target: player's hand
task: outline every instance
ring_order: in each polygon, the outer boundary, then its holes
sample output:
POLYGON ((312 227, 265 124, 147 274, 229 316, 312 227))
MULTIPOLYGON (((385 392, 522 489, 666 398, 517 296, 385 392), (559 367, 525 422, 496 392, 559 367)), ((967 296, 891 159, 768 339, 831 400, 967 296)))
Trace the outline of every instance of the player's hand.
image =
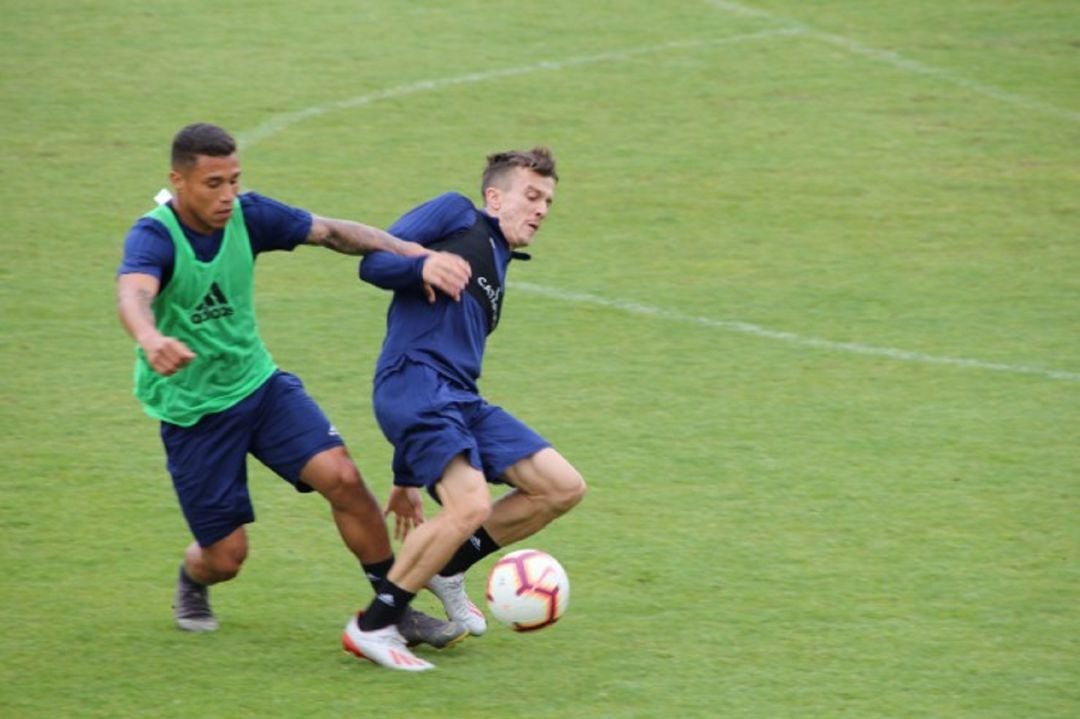
POLYGON ((171 376, 195 359, 196 354, 181 341, 175 338, 158 334, 140 343, 152 368, 158 373, 164 376, 171 376))
POLYGON ((403 541, 412 529, 425 521, 422 499, 418 489, 413 487, 405 487, 393 486, 388 498, 384 516, 395 515, 395 525, 394 538, 403 541))
POLYGON ((460 301, 461 295, 471 276, 471 267, 468 262, 461 257, 452 253, 444 252, 432 252, 427 255, 423 265, 422 277, 424 282, 425 293, 429 302, 434 303, 436 299, 435 290, 439 290, 456 301, 460 301))

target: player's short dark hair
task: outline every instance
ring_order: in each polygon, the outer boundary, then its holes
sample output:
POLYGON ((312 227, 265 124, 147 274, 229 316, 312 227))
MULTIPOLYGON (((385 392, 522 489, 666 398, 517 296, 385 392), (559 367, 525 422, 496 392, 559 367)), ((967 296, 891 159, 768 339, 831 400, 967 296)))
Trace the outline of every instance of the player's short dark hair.
POLYGON ((481 195, 485 192, 487 188, 501 181, 512 168, 522 167, 531 170, 544 177, 550 177, 558 181, 554 156, 549 148, 542 146, 537 146, 528 151, 519 151, 513 150, 491 154, 487 158, 487 164, 483 173, 481 187, 481 195))
POLYGON ((233 137, 221 127, 207 123, 195 123, 182 128, 175 136, 172 145, 171 160, 173 168, 184 167, 190 167, 196 163, 198 155, 205 155, 215 157, 226 157, 236 152, 237 144, 233 137))

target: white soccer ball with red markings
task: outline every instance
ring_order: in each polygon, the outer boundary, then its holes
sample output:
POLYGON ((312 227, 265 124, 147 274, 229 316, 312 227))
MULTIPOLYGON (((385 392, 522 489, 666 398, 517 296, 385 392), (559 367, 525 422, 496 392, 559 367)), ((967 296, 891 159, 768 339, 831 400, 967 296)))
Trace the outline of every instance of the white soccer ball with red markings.
POLYGON ((486 595, 489 609, 497 620, 517 631, 534 631, 553 624, 565 613, 569 599, 569 579, 563 567, 550 555, 542 551, 533 549, 523 549, 506 554, 493 565, 488 577, 486 595))

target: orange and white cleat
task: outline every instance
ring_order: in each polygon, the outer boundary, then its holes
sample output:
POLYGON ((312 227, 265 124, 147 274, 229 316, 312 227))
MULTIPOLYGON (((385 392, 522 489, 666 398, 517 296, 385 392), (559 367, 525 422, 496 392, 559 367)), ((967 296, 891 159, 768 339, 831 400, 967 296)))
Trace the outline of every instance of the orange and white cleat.
POLYGON ((359 614, 352 617, 345 627, 342 638, 343 648, 353 655, 391 669, 403 671, 419 672, 434 669, 435 665, 414 655, 407 647, 405 640, 395 626, 391 625, 374 631, 362 631, 358 624, 359 614))

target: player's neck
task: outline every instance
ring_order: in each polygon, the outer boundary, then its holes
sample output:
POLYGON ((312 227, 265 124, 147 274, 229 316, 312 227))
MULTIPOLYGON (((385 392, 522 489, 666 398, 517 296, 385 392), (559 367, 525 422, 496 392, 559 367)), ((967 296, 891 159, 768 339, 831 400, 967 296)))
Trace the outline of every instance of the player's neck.
POLYGON ((213 227, 202 221, 184 205, 177 197, 170 201, 170 206, 180 223, 190 230, 198 234, 206 236, 212 236, 218 228, 213 227))

